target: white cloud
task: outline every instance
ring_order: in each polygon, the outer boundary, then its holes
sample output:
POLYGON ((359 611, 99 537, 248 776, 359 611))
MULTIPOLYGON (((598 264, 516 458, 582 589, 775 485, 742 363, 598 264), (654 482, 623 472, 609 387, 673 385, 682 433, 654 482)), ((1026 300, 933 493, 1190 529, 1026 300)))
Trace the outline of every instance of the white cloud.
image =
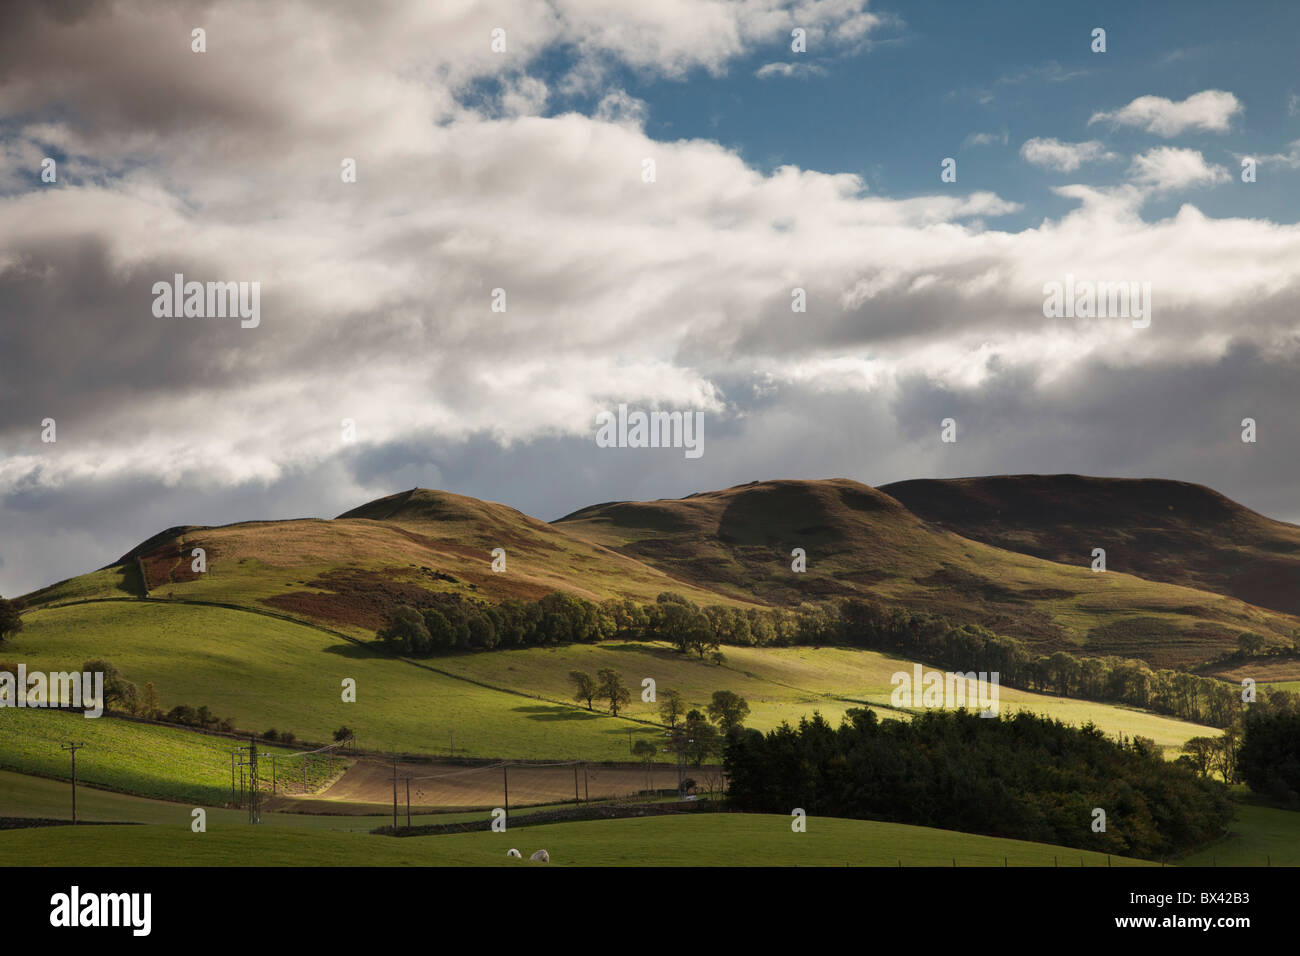
POLYGON ((1014 73, 1003 74, 997 81, 997 86, 1016 85, 1029 81, 1056 83, 1069 81, 1089 74, 1088 70, 1070 70, 1063 67, 1057 62, 1051 61, 1043 65, 1027 68, 1014 73))
POLYGON ((630 95, 625 91, 620 89, 611 91, 602 98, 595 111, 595 118, 603 122, 616 123, 629 123, 639 126, 644 122, 647 112, 647 103, 630 95))
POLYGON ((1285 166, 1290 169, 1300 169, 1300 139, 1289 144, 1287 153, 1272 154, 1261 157, 1259 161, 1271 165, 1285 166))
POLYGON ((1213 185, 1230 181, 1231 177, 1226 168, 1216 164, 1208 163, 1198 150, 1170 147, 1157 147, 1135 157, 1128 171, 1129 179, 1141 187, 1148 187, 1158 191, 1166 191, 1213 185))
MULTIPOLYGON (((1061 374, 1089 356, 1118 354, 1135 364, 1221 346, 1218 316, 1300 280, 1300 228, 1243 220, 1209 220, 1187 207, 1174 220, 1148 225, 1136 215, 1142 192, 1066 189, 1081 205, 1066 217, 1020 232, 989 231, 971 222, 1020 208, 991 193, 889 199, 867 195, 859 178, 783 167, 765 176, 716 143, 652 141, 639 127, 574 115, 489 119, 466 114, 450 124, 413 134, 411 152, 370 156, 355 187, 287 175, 291 159, 262 180, 222 164, 190 171, 198 206, 166 191, 175 169, 162 167, 138 182, 32 192, 0 201, 0 231, 23 238, 12 250, 22 268, 0 268, 0 287, 53 296, 41 325, 19 327, 11 362, 60 349, 73 366, 95 352, 106 379, 84 379, 70 396, 59 379, 32 383, 32 402, 60 401, 79 427, 54 457, 24 442, 30 412, 6 426, 19 451, 0 466, 0 486, 14 488, 38 474, 44 485, 88 476, 167 475, 175 482, 267 482, 339 456, 338 421, 354 417, 364 448, 429 433, 460 439, 486 431, 505 444, 546 434, 585 435, 595 410, 613 400, 719 409, 719 382, 737 369, 765 368, 778 382, 826 356, 870 349, 873 383, 888 391, 904 376, 924 373, 975 382, 989 355, 1061 374), (1070 327, 1040 322, 1042 282, 1067 274, 1151 280, 1164 310, 1181 311, 1177 331, 1159 315, 1145 337, 1104 322, 1070 327), (264 282, 262 328, 248 331, 149 316, 148 284, 176 267, 200 277, 260 278, 264 282), (71 251, 90 243, 107 251, 103 274, 91 274, 71 251), (791 324, 788 295, 795 285, 809 290, 810 313, 791 324), (507 289, 508 313, 489 312, 488 290, 507 289), (71 306, 85 296, 101 303, 91 324, 71 306), (642 183, 640 161, 655 156, 659 181, 642 183), (236 202, 223 185, 234 177, 245 191, 236 202)), ((1208 167, 1155 151, 1146 159, 1147 186, 1203 181, 1208 167)), ((1260 317, 1238 333, 1264 338, 1296 325, 1290 314, 1273 321, 1260 317)))
POLYGON ((549 95, 547 85, 539 79, 528 76, 520 76, 506 80, 501 97, 502 112, 507 116, 535 115, 543 111, 549 95))
POLYGON ((1009 131, 1004 129, 999 133, 986 132, 972 133, 967 135, 962 143, 962 148, 987 146, 996 144, 1005 145, 1009 142, 1009 131))
POLYGON ((867 11, 867 0, 800 0, 794 3, 778 3, 771 0, 658 0, 652 3, 630 4, 623 0, 557 0, 558 18, 566 37, 580 37, 582 46, 602 49, 635 67, 648 67, 672 76, 681 76, 691 69, 702 68, 719 74, 730 61, 752 48, 768 45, 777 37, 789 44, 790 30, 798 26, 806 31, 808 51, 820 53, 832 48, 856 48, 868 40, 871 33, 888 22, 889 18, 867 11))
POLYGON ((1108 151, 1100 141, 1095 140, 1074 143, 1061 141, 1051 138, 1031 138, 1021 146, 1020 155, 1026 161, 1032 164, 1065 172, 1073 172, 1085 163, 1118 159, 1117 154, 1108 151))
MULTIPOLYGON (((0 109, 37 116, 59 101, 59 119, 0 139, 0 181, 23 191, 0 197, 0 314, 30 317, 7 324, 0 359, 0 499, 76 482, 165 481, 177 489, 246 489, 348 468, 365 451, 486 437, 502 449, 550 439, 587 442, 595 411, 615 401, 708 409, 723 424, 746 413, 735 396, 807 390, 839 398, 842 417, 808 426, 807 405, 782 408, 791 446, 758 426, 715 484, 767 476, 804 437, 817 456, 826 431, 856 426, 865 407, 879 447, 902 448, 890 414, 918 378, 940 389, 1011 388, 1028 407, 1061 396, 1060 386, 1098 363, 1143 370, 1218 359, 1228 346, 1250 347, 1281 364, 1292 361, 1300 271, 1300 227, 1257 219, 1209 219, 1190 204, 1158 223, 1139 216, 1153 190, 1221 181, 1222 172, 1193 151, 1153 150, 1135 160, 1134 183, 1106 189, 1074 185, 1056 191, 1078 204, 1065 214, 1016 231, 983 225, 1022 207, 991 192, 940 191, 900 200, 868 193, 861 177, 785 166, 766 173, 714 141, 648 137, 641 103, 619 89, 606 94, 594 114, 539 116, 547 89, 528 72, 528 51, 563 41, 574 3, 520 6, 517 18, 442 4, 392 7, 393 20, 355 13, 353 6, 211 6, 208 61, 168 52, 186 18, 120 2, 109 15, 42 25, 15 46, 25 63, 0 79, 0 109), (1044 322, 1042 284, 1066 276, 1151 281, 1158 305, 1149 330, 1109 321, 1044 322), (152 317, 150 284, 177 271, 194 278, 262 281, 262 326, 152 317), (47 189, 27 184, 41 142, 57 143, 96 175, 47 189), (485 38, 497 21, 508 24, 512 60, 492 59, 485 38), (509 105, 474 106, 467 91, 486 76, 509 105), (59 444, 43 447, 33 424, 49 413, 59 418, 59 444), (358 182, 339 182, 340 157, 358 157, 358 182), (357 420, 358 445, 339 443, 341 419, 357 420), (809 312, 792 316, 790 289, 807 290, 809 312), (508 312, 489 311, 491 289, 507 290, 508 312), (643 158, 656 159, 657 182, 641 181, 643 158), (1250 323, 1224 321, 1249 307, 1250 323)), ((694 39, 641 19, 636 26, 663 33, 629 58, 676 68, 725 64, 730 41, 694 39)), ((704 3, 705 18, 731 16, 736 47, 768 41, 791 20, 756 2, 739 10, 704 3)), ((1089 144, 1064 144, 1064 161, 1109 158, 1089 144)), ((610 57, 638 34, 619 37, 607 25, 598 42, 610 57)), ((178 507, 161 524, 204 520, 178 507)))
POLYGON ((826 74, 824 68, 816 64, 797 62, 788 62, 781 61, 766 63, 753 74, 760 79, 767 79, 775 77, 790 78, 806 78, 813 76, 826 74))
POLYGON ((1188 129, 1215 132, 1228 132, 1232 118, 1244 109, 1234 93, 1218 90, 1206 90, 1176 102, 1166 98, 1149 95, 1136 98, 1126 106, 1116 111, 1095 113, 1089 120, 1089 124, 1106 121, 1116 124, 1137 127, 1166 138, 1178 135, 1188 129))
POLYGON ((945 98, 950 99, 960 95, 970 96, 982 105, 987 105, 997 98, 1000 90, 1005 87, 1014 87, 1027 82, 1042 84, 1066 82, 1089 74, 1088 70, 1068 70, 1055 61, 1050 61, 1045 64, 1024 68, 1014 72, 1005 73, 996 80, 991 88, 971 88, 949 91, 945 98))
MULTIPOLYGON (((1281 153, 1262 155, 1258 155, 1254 157, 1258 165, 1263 166, 1283 167, 1289 169, 1300 169, 1300 140, 1295 140, 1288 144, 1287 153, 1281 153)), ((1244 154, 1234 154, 1239 160, 1246 158, 1244 154)))

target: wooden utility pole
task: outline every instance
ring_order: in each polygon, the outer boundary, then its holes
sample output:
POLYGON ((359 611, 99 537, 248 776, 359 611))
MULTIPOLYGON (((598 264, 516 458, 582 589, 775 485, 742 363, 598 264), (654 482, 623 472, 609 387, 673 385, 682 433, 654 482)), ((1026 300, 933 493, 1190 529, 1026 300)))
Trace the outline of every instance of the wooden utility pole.
POLYGON ((82 742, 70 742, 65 744, 61 745, 61 749, 70 752, 71 756, 72 786, 72 822, 74 826, 77 822, 76 813, 76 751, 87 746, 82 742))

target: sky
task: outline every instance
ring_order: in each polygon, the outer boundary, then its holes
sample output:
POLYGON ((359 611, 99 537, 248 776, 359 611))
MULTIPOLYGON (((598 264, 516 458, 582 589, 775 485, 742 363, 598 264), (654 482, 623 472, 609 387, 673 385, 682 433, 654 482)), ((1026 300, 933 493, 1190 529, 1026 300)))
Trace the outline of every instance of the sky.
POLYGON ((676 497, 761 479, 849 477, 874 485, 910 478, 1034 472, 1169 478, 1206 484, 1271 517, 1300 522, 1294 486, 1300 391, 1300 75, 1293 64, 1300 5, 1288 3, 869 3, 864 0, 493 0, 489 2, 11 1, 0 6, 0 593, 9 597, 106 564, 170 525, 335 515, 374 498, 420 485, 502 502, 547 521, 598 501, 676 497), (597 416, 621 406, 701 416, 704 452, 600 445, 597 416), (1119 315, 1046 315, 1047 288, 1067 280, 1150 288, 1147 323, 1119 315), (257 317, 170 314, 158 300, 176 275, 199 283, 257 283, 257 317))

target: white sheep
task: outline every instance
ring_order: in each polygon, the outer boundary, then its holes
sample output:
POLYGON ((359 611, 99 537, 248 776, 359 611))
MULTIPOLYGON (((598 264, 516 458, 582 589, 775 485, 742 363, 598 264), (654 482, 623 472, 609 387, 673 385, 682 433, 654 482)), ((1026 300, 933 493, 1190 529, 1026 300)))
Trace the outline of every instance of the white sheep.
POLYGON ((546 849, 539 849, 531 855, 530 860, 537 862, 549 862, 550 858, 546 849))
POLYGON ((513 858, 523 858, 519 850, 515 848, 510 848, 507 853, 507 856, 513 858))

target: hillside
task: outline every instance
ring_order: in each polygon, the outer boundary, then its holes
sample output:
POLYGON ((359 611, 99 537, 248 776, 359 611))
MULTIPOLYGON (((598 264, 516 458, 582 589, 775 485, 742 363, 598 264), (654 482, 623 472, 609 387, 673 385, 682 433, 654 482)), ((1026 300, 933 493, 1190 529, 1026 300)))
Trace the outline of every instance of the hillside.
POLYGON ((569 534, 623 553, 669 574, 736 598, 782 605, 846 595, 870 596, 914 609, 977 622, 1050 649, 1140 657, 1162 667, 1201 661, 1233 646, 1239 632, 1252 629, 1279 639, 1290 635, 1296 620, 1219 594, 1139 578, 1114 569, 1102 574, 1090 571, 1090 547, 1075 555, 1062 547, 1059 562, 978 542, 916 516, 895 497, 852 480, 767 481, 671 500, 608 503, 582 509, 553 523, 569 534), (804 574, 791 572, 791 549, 805 548, 808 565, 804 574))
MULTIPOLYGON (((328 742, 339 725, 351 726, 366 749, 420 753, 445 753, 449 733, 455 733, 457 751, 464 756, 617 759, 628 753, 628 730, 652 735, 658 728, 579 709, 565 693, 561 703, 537 698, 537 694, 494 689, 492 681, 473 682, 441 672, 441 658, 419 667, 393 658, 381 650, 352 643, 311 627, 237 610, 162 601, 112 601, 31 612, 24 631, 6 644, 5 654, 21 658, 30 668, 51 671, 73 668, 94 657, 107 658, 138 686, 154 682, 164 711, 176 705, 207 706, 242 729, 260 733, 269 728, 293 732, 299 739, 328 742), (344 702, 339 691, 344 677, 356 681, 357 702, 344 702)), ((7 713, 15 720, 29 712, 0 710, 0 733, 7 713)), ((49 724, 49 714, 39 713, 36 720, 49 724)), ((0 743, 0 766, 8 749, 0 743)))
POLYGON ((1300 615, 1300 526, 1269 519, 1206 487, 1180 481, 1096 478, 1073 475, 1017 475, 943 480, 914 480, 885 485, 882 489, 924 520, 970 539, 1054 561, 1079 564, 1087 561, 1094 547, 1105 547, 1108 569, 1230 596, 1258 606, 1300 615))
MULTIPOLYGON (((910 714, 890 709, 891 675, 913 665, 907 660, 874 652, 837 648, 728 648, 725 666, 715 665, 673 652, 661 644, 623 642, 446 655, 411 664, 307 626, 239 610, 176 602, 117 600, 35 611, 5 650, 35 670, 68 670, 93 657, 106 657, 139 686, 154 683, 164 711, 177 704, 204 705, 246 731, 292 731, 300 740, 327 741, 339 725, 350 726, 366 750, 442 755, 453 739, 458 757, 528 760, 626 760, 636 738, 662 743, 659 708, 635 695, 618 719, 573 701, 569 671, 613 668, 632 688, 651 675, 661 690, 678 689, 691 706, 704 707, 714 690, 731 690, 745 697, 751 708, 746 725, 764 731, 818 711, 835 725, 851 707, 871 706, 883 717, 907 719, 910 714), (338 689, 346 676, 356 681, 357 702, 343 702, 338 689)), ((109 718, 92 721, 53 711, 0 709, 0 768, 66 777, 68 762, 58 743, 80 733, 95 751, 78 770, 88 783, 174 799, 217 799, 210 788, 227 785, 230 741, 183 730, 109 718)), ((1005 713, 1026 709, 1078 726, 1090 721, 1110 736, 1149 736, 1173 759, 1190 737, 1217 735, 1214 729, 1117 705, 1067 699, 1003 688, 1000 702, 1005 713)), ((514 780, 511 791, 525 800, 525 780, 514 780)))
POLYGON ((172 528, 148 539, 105 569, 60 583, 27 596, 23 603, 32 609, 80 600, 129 595, 198 600, 270 610, 369 638, 387 622, 397 605, 424 603, 429 592, 453 592, 494 601, 515 598, 533 599, 560 590, 594 601, 617 596, 648 602, 667 589, 709 604, 727 600, 631 559, 570 535, 508 507, 445 492, 417 489, 370 502, 333 520, 307 519, 244 522, 217 527, 189 526, 172 528), (506 550, 507 573, 492 572, 492 551, 497 547, 506 550), (207 570, 200 575, 191 569, 194 548, 206 551, 207 570))
POLYGON ((335 518, 245 522, 218 527, 180 526, 157 534, 108 567, 26 596, 28 609, 106 597, 145 596, 225 604, 278 614, 369 639, 401 604, 426 605, 430 592, 451 592, 492 601, 564 592, 595 601, 615 597, 650 603, 663 591, 675 591, 701 604, 788 606, 854 595, 978 624, 1046 649, 1144 658, 1155 666, 1195 665, 1230 649, 1244 630, 1287 641, 1300 620, 1196 585, 1224 573, 1249 590, 1245 572, 1220 570, 1225 548, 1258 562, 1273 554, 1274 579, 1290 574, 1282 526, 1201 489, 1200 501, 1217 499, 1224 546, 1196 524, 1189 506, 1178 537, 1138 534, 1169 581, 1123 572, 1133 559, 1120 530, 1106 536, 1110 569, 1104 575, 1091 572, 1089 525, 1101 506, 1081 503, 1069 481, 1059 485, 1062 518, 1052 518, 1054 478, 1044 478, 1010 531, 998 531, 997 511, 970 531, 996 540, 979 541, 914 513, 889 494, 851 480, 757 482, 680 499, 595 505, 548 524, 506 506, 444 492, 416 489, 378 499, 335 518), (790 570, 794 547, 807 551, 807 572, 790 570), (492 572, 492 552, 499 547, 506 553, 506 573, 492 572), (206 551, 206 572, 191 570, 194 548, 206 551), (1176 559, 1192 570, 1178 573, 1176 559))

